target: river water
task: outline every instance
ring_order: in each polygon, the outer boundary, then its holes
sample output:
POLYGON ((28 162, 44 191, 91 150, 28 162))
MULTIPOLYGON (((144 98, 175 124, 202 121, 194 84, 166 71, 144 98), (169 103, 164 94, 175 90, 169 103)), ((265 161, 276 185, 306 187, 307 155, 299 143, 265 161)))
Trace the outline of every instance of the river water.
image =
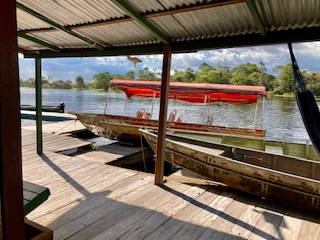
MULTIPOLYGON (((294 98, 273 97, 273 98, 268 97, 265 101, 263 115, 262 112, 262 102, 260 102, 258 116, 255 122, 258 129, 263 125, 267 131, 266 139, 270 140, 309 143, 310 140, 303 123, 296 102, 294 98)), ((246 105, 237 105, 216 103, 206 107, 169 100, 168 114, 174 109, 178 110, 177 116, 183 115, 183 121, 188 122, 203 123, 207 112, 213 115, 213 125, 248 127, 253 127, 256 106, 254 104, 246 105)), ((103 92, 87 90, 83 91, 69 90, 43 89, 43 97, 42 99, 43 105, 50 105, 57 106, 60 102, 64 102, 66 107, 66 112, 71 111, 100 113, 104 113, 105 104, 107 97, 107 93, 103 92)), ((121 93, 112 92, 108 98, 107 113, 112 114, 134 116, 139 109, 143 108, 151 112, 152 108, 152 99, 132 99, 126 102, 125 95, 121 93)), ((26 104, 35 105, 35 89, 29 88, 20 88, 21 98, 21 104, 26 104)), ((157 119, 159 111, 159 99, 155 99, 152 118, 157 119)), ((23 126, 34 124, 34 121, 21 120, 23 126)))

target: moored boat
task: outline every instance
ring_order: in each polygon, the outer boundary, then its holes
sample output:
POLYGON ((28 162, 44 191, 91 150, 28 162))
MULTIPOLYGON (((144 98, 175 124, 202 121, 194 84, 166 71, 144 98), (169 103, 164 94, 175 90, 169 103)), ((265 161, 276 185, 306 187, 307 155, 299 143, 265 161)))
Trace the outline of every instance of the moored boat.
MULTIPOLYGON (((171 82, 169 88, 169 99, 200 105, 206 109, 211 104, 218 102, 222 103, 241 104, 254 104, 258 105, 259 98, 265 99, 266 93, 265 87, 259 86, 248 86, 219 84, 187 83, 171 82)), ((150 112, 143 109, 138 110, 135 116, 123 116, 106 114, 107 106, 106 104, 105 114, 99 114, 72 112, 82 123, 87 128, 100 136, 120 140, 139 140, 141 134, 138 128, 145 127, 153 129, 158 129, 158 120, 152 119, 153 113, 153 104, 150 112)), ((212 125, 212 115, 207 111, 203 124, 186 122, 183 119, 183 115, 177 116, 177 111, 173 110, 168 118, 167 130, 171 130, 177 132, 186 132, 190 134, 206 133, 212 136, 219 135, 232 135, 253 138, 263 138, 266 133, 265 129, 257 127, 256 121, 257 107, 256 109, 252 127, 239 127, 219 125, 212 125)), ((125 92, 127 99, 134 97, 141 98, 150 98, 154 99, 160 97, 161 82, 155 81, 123 80, 115 79, 110 82, 110 89, 115 88, 125 92)))
POLYGON ((257 138, 250 138, 242 136, 224 135, 212 135, 204 133, 191 134, 187 132, 180 132, 171 132, 172 135, 190 138, 197 140, 201 140, 214 143, 223 144, 246 148, 250 149, 263 151, 280 155, 285 155, 313 160, 320 161, 320 157, 317 152, 315 148, 312 144, 308 143, 289 142, 285 142, 275 141, 265 139, 257 138))
MULTIPOLYGON (((64 113, 65 108, 65 104, 63 102, 56 106, 47 105, 43 105, 42 107, 42 111, 45 112, 53 112, 64 113)), ((28 105, 24 104, 20 105, 20 107, 21 110, 36 111, 36 106, 32 105, 28 105)))
MULTIPOLYGON (((260 151, 221 144, 207 142, 167 134, 165 144, 165 160, 180 166, 210 179, 224 183, 233 188, 270 200, 293 206, 300 207, 305 209, 320 210, 320 163, 316 161, 312 161, 300 158, 268 153, 260 151)), ((147 130, 140 129, 151 147, 156 151, 157 135, 147 130)))

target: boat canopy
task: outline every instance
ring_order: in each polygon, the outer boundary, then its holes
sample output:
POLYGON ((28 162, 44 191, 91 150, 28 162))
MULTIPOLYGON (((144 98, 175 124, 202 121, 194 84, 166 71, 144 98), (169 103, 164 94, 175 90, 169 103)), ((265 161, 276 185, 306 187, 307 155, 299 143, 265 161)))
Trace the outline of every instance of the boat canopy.
MULTIPOLYGON (((259 96, 266 96, 267 94, 264 86, 248 86, 240 85, 218 84, 196 83, 192 83, 170 82, 169 87, 169 99, 172 99, 197 104, 207 104, 217 102, 240 104, 247 104, 256 103, 259 96)), ((110 83, 109 88, 116 88, 125 92, 126 96, 130 99, 131 97, 146 98, 160 97, 161 83, 160 81, 152 81, 130 80, 113 79, 110 83)))

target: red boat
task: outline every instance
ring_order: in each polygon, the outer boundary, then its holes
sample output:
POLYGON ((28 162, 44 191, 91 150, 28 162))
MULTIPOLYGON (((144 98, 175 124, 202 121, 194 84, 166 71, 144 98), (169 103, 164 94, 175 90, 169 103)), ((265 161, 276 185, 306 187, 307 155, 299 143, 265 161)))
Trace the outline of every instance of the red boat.
MULTIPOLYGON (((263 102, 267 94, 264 86, 249 86, 221 84, 193 83, 170 82, 169 89, 169 99, 205 106, 218 102, 236 104, 256 104, 258 108, 258 102, 261 97, 263 102)), ((151 118, 153 111, 153 104, 150 112, 142 108, 133 116, 123 116, 106 114, 108 100, 103 114, 83 113, 73 112, 86 128, 100 136, 123 141, 139 140, 141 134, 139 128, 143 128, 158 129, 158 120, 151 118)), ((183 122, 183 115, 177 116, 177 110, 173 110, 168 117, 167 130, 173 131, 178 133, 199 134, 207 134, 211 136, 220 135, 241 136, 255 138, 263 138, 266 133, 265 129, 260 129, 256 128, 255 120, 256 116, 254 118, 254 128, 231 127, 226 126, 212 125, 212 115, 207 114, 205 124, 183 122)), ((154 99, 160 97, 161 82, 157 81, 123 80, 115 79, 110 82, 110 89, 115 88, 122 91, 126 94, 127 99, 134 98, 150 98, 154 99)))

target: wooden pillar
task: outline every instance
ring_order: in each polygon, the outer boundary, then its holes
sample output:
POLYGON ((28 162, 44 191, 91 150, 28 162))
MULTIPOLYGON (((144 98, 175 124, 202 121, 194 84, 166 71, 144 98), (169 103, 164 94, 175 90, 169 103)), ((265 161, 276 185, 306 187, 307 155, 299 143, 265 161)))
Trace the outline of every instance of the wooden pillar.
POLYGON ((165 140, 166 134, 167 114, 168 100, 169 86, 170 76, 171 56, 172 52, 171 51, 171 45, 165 45, 164 48, 163 64, 162 71, 161 93, 160 98, 160 105, 159 122, 158 129, 157 150, 156 155, 155 178, 155 185, 163 185, 164 165, 164 160, 165 140))
POLYGON ((21 142, 21 128, 20 105, 19 79, 18 68, 17 24, 16 23, 16 0, 0 0, 0 62, 0 186, 1 206, 0 239, 12 240, 24 239, 24 225, 23 202, 22 173, 21 142))
POLYGON ((37 153, 39 154, 43 153, 43 147, 42 128, 42 83, 41 64, 41 58, 36 58, 35 61, 35 69, 36 75, 35 73, 36 89, 36 122, 37 142, 37 153))

